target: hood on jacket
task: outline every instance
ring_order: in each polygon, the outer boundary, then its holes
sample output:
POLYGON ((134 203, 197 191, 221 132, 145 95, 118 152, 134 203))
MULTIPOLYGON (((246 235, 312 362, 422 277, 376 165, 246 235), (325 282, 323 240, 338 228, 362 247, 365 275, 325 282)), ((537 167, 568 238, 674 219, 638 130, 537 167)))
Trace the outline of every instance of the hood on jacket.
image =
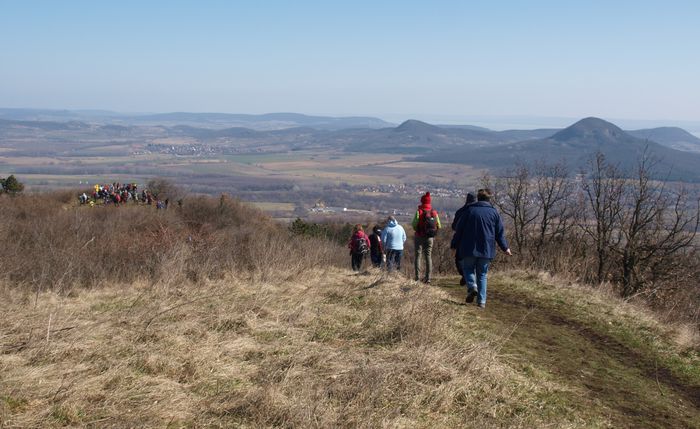
POLYGON ((475 202, 476 202, 476 198, 473 193, 468 193, 466 197, 466 203, 464 204, 471 204, 475 202))

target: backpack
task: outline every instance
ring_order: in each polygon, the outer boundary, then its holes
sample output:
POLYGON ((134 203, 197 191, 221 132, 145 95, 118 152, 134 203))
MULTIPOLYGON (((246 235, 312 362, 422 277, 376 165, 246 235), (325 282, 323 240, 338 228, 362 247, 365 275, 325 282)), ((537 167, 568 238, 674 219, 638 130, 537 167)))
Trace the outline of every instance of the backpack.
POLYGON ((423 210, 421 214, 420 223, 419 229, 426 235, 424 236, 431 238, 436 236, 438 231, 437 218, 437 213, 433 210, 429 211, 423 210))
POLYGON ((354 250, 353 253, 358 254, 366 254, 369 252, 369 248, 366 241, 364 236, 357 236, 352 240, 354 240, 353 247, 354 250))

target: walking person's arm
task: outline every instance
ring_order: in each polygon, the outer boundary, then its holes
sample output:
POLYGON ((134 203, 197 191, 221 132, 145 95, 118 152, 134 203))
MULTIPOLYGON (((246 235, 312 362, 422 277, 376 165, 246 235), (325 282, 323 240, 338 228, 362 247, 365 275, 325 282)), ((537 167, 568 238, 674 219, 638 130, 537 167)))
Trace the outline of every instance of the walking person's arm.
POLYGON ((461 218, 460 221, 455 224, 454 221, 452 228, 454 231, 451 241, 450 246, 453 256, 456 255, 457 249, 460 243, 462 232, 462 227, 461 218))
POLYGON ((497 218, 496 227, 496 240, 498 245, 504 253, 512 257, 512 253, 509 247, 507 240, 505 236, 505 232, 502 220, 499 214, 496 214, 497 218))

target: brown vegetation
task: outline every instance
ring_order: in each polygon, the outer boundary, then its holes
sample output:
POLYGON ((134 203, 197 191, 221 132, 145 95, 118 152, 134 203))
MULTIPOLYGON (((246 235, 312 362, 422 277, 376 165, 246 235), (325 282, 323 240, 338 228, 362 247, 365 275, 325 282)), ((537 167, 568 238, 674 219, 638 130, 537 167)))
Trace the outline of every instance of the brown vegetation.
MULTIPOLYGON (((611 397, 604 397, 602 408, 595 406, 599 393, 573 380, 514 354, 509 350, 544 351, 548 349, 518 340, 517 332, 536 309, 523 300, 521 320, 496 326, 497 317, 484 317, 461 304, 461 293, 441 287, 429 287, 374 271, 354 275, 336 266, 348 264, 347 249, 326 239, 294 234, 253 209, 228 198, 188 198, 181 209, 156 210, 147 206, 74 207, 71 194, 0 199, 0 235, 6 244, 0 283, 0 426, 17 427, 381 427, 602 427, 633 422, 611 397)), ((613 303, 606 312, 591 310, 606 307, 608 299, 586 301, 587 293, 545 288, 526 280, 495 279, 493 291, 522 289, 519 294, 543 293, 536 302, 557 294, 551 305, 569 302, 571 315, 555 314, 607 331, 610 307, 625 316, 622 332, 606 332, 635 344, 641 331, 649 360, 693 384, 694 350, 669 341, 671 329, 650 322, 639 329, 637 314, 613 303)), ((687 404, 691 388, 674 393, 662 378, 664 393, 642 388, 649 405, 671 414, 676 422, 697 422, 697 411, 687 404)), ((447 240, 440 239, 436 266, 451 267, 447 240)), ((629 379, 649 387, 659 380, 633 374, 629 379)), ((494 315, 508 302, 494 293, 494 315)), ((601 362, 608 362, 608 354, 600 353, 601 362)))
POLYGON ((28 288, 35 292, 50 289, 64 294, 75 287, 91 287, 109 284, 129 284, 138 280, 169 284, 220 278, 229 273, 257 279, 281 279, 285 276, 293 276, 315 267, 337 264, 338 247, 327 241, 295 236, 260 212, 226 196, 220 198, 198 197, 188 198, 181 208, 173 204, 169 210, 156 210, 151 206, 136 205, 93 207, 74 207, 72 193, 61 193, 0 199, 0 240, 5 243, 0 264, 0 280, 13 287, 28 288))

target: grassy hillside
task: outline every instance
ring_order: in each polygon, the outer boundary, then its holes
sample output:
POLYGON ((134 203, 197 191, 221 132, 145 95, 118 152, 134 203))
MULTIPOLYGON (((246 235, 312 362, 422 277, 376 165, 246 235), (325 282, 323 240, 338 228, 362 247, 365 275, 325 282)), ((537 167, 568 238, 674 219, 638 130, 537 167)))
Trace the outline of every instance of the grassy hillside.
MULTIPOLYGON (((485 312, 464 304, 464 293, 453 276, 438 277, 431 287, 376 271, 353 274, 347 268, 347 249, 326 239, 298 236, 251 208, 232 199, 190 198, 182 207, 159 211, 146 205, 75 207, 69 197, 41 195, 0 200, 0 238, 4 244, 0 275, 0 427, 471 427, 480 428, 700 427, 700 342, 696 328, 660 323, 652 315, 601 290, 585 288, 520 271, 501 272, 497 263, 490 284, 490 301, 485 312)), ((436 254, 437 267, 446 259, 436 254)))
POLYGON ((161 287, 142 282, 64 295, 46 292, 36 297, 16 289, 4 288, 0 308, 5 319, 0 331, 0 422, 7 427, 48 427, 71 426, 114 427, 152 426, 167 427, 358 427, 700 427, 700 364, 696 339, 690 331, 661 324, 639 309, 607 297, 522 273, 502 273, 492 278, 492 298, 485 312, 463 304, 463 293, 454 289, 455 278, 443 278, 433 287, 375 273, 355 275, 335 268, 311 271, 293 280, 256 281, 234 277, 212 282, 161 287))

